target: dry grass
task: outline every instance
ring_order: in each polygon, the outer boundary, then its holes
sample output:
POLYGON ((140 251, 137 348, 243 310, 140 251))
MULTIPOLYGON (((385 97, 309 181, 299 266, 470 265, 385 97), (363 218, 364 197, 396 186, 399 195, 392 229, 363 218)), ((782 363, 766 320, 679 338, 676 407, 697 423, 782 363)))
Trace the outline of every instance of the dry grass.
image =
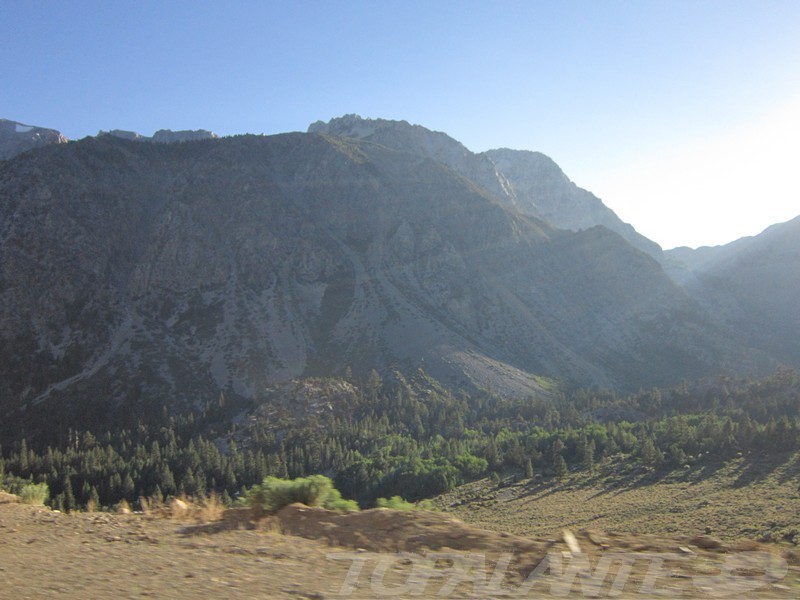
POLYGON ((139 500, 140 509, 145 517, 152 518, 163 517, 166 509, 163 500, 159 497, 154 496, 150 497, 140 497, 139 500))
POLYGON ((129 503, 124 499, 117 504, 116 509, 117 514, 131 514, 131 509, 129 503))
POLYGON ((19 496, 14 495, 1 490, 0 491, 0 503, 19 503, 20 499, 19 496))
POLYGON ((151 498, 140 498, 143 514, 151 518, 167 518, 179 521, 201 523, 208 523, 218 521, 222 518, 226 508, 216 493, 212 492, 208 497, 202 496, 198 498, 192 498, 182 495, 174 498, 167 504, 160 500, 151 498))
POLYGON ((548 480, 541 482, 524 481, 504 487, 493 486, 486 480, 469 484, 438 498, 435 504, 462 519, 492 529, 533 536, 556 536, 563 528, 588 529, 666 536, 711 534, 723 540, 751 539, 800 542, 800 534, 792 539, 792 533, 800 530, 800 453, 775 457, 742 457, 726 462, 708 460, 689 469, 668 473, 658 473, 636 468, 626 470, 624 465, 602 465, 595 474, 574 473, 564 481, 548 480))
POLYGON ((212 491, 210 495, 200 499, 199 503, 194 506, 193 515, 199 522, 211 522, 220 520, 226 508, 216 493, 212 491))

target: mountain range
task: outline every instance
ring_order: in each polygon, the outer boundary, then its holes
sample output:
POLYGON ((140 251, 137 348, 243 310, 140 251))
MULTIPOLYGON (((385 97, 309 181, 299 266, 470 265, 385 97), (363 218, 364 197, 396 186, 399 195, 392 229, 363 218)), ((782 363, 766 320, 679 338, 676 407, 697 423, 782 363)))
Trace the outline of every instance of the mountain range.
POLYGON ((0 121, 0 260, 0 415, 11 421, 62 406, 93 415, 193 407, 221 393, 247 401, 264 396, 270 385, 297 377, 422 368, 453 389, 492 389, 502 396, 549 395, 555 382, 630 390, 725 373, 757 374, 783 363, 798 367, 798 219, 721 248, 665 251, 624 223, 594 195, 572 183, 552 160, 540 153, 504 149, 475 154, 445 134, 407 123, 350 116, 311 125, 306 133, 220 138, 210 135, 149 138, 146 145, 127 135, 102 135, 68 143, 59 135, 13 147, 5 141, 20 132, 0 121))

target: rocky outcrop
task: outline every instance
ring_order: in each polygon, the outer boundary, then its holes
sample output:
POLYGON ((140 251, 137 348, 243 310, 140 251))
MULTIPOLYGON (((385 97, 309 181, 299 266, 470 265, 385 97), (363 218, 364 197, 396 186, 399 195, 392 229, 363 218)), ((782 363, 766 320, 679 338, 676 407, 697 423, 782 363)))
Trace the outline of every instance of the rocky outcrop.
POLYGON ((109 135, 110 136, 128 140, 161 143, 172 143, 210 139, 214 139, 218 137, 215 133, 205 130, 188 130, 174 131, 167 129, 157 130, 152 137, 144 136, 134 131, 116 130, 100 131, 98 137, 109 135))
POLYGON ((26 125, 18 122, 0 118, 0 160, 6 160, 31 149, 53 144, 62 144, 69 141, 58 131, 41 127, 26 125))
POLYGON ((194 141, 208 139, 213 139, 219 137, 214 133, 207 130, 188 130, 174 131, 166 129, 162 129, 155 132, 151 140, 160 143, 171 143, 189 141, 194 141))
POLYGON ((556 227, 576 231, 601 225, 617 233, 632 245, 659 260, 662 252, 660 246, 640 234, 629 224, 624 222, 595 195, 579 187, 569 179, 554 161, 542 153, 504 149, 496 149, 484 153, 494 164, 498 173, 502 174, 519 210, 547 221, 556 227))

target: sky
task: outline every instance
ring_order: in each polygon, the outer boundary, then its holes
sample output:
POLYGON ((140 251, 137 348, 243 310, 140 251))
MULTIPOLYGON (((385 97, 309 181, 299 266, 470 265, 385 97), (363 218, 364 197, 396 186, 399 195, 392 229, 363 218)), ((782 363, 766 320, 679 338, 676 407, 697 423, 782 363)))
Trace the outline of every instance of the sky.
POLYGON ((310 123, 352 113, 371 118, 401 119, 449 134, 475 152, 500 147, 540 151, 554 159, 577 185, 593 192, 626 221, 665 248, 723 244, 800 215, 800 0, 525 0, 497 0, 249 1, 1 0, 0 13, 0 117, 57 129, 73 140, 108 129, 126 129, 149 135, 159 129, 209 129, 220 135, 304 131, 310 123))

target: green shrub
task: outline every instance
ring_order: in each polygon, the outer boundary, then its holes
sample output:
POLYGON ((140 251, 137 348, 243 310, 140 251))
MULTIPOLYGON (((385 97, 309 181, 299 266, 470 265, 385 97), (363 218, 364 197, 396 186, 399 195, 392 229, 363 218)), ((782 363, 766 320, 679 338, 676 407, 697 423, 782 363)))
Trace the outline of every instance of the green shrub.
POLYGON ((393 496, 389 499, 383 498, 377 498, 377 506, 380 508, 388 508, 396 510, 409 510, 413 511, 418 510, 433 510, 433 503, 429 500, 423 500, 417 503, 408 502, 399 496, 393 496))
POLYGON ((346 511, 356 511, 360 510, 358 503, 354 500, 343 499, 338 489, 332 488, 327 497, 323 505, 327 510, 346 511))
POLYGON ((314 475, 291 480, 287 480, 274 477, 268 477, 259 485, 254 486, 246 492, 245 503, 251 506, 256 506, 268 511, 276 511, 285 506, 297 502, 314 507, 321 507, 331 510, 358 510, 358 505, 355 501, 342 499, 340 492, 333 485, 331 479, 322 475, 314 475))
POLYGON ((19 495, 23 503, 28 504, 42 506, 49 498, 49 489, 46 483, 35 484, 31 483, 22 486, 19 492, 19 495))

